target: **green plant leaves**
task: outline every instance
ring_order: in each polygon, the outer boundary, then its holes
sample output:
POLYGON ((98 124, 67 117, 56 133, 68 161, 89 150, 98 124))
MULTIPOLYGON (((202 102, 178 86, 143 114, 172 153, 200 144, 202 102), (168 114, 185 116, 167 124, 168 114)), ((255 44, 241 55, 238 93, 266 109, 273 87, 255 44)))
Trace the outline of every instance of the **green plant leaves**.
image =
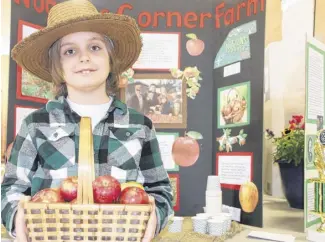
POLYGON ((304 130, 292 130, 291 132, 286 135, 285 136, 274 139, 273 140, 274 145, 276 146, 276 150, 273 154, 274 158, 275 161, 280 160, 286 160, 289 162, 293 162, 294 160, 295 165, 299 165, 300 162, 303 161, 304 157, 304 141, 305 137, 304 130))

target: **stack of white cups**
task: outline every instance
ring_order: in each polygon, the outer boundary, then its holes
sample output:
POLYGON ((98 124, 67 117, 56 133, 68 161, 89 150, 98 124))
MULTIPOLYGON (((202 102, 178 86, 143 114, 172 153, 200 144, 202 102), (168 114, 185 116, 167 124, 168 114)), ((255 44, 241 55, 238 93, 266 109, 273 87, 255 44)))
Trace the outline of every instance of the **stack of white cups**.
POLYGON ((183 220, 185 219, 182 217, 173 217, 172 219, 172 223, 169 225, 168 230, 169 232, 174 233, 178 233, 182 232, 183 220))
POLYGON ((207 226, 208 231, 207 231, 209 235, 216 236, 221 236, 225 233, 224 228, 224 218, 220 217, 214 217, 216 218, 209 219, 208 222, 208 228, 207 226))
POLYGON ((208 176, 207 182, 206 195, 206 201, 205 212, 211 215, 211 216, 215 216, 221 213, 222 211, 222 193, 220 184, 220 180, 218 176, 214 176, 210 175, 212 176, 208 176))
POLYGON ((207 233, 207 229, 208 217, 202 216, 197 216, 199 215, 192 217, 192 221, 193 231, 198 233, 205 234, 207 233))
POLYGON ((216 227, 218 227, 218 231, 222 230, 221 231, 221 233, 224 234, 230 230, 231 228, 231 214, 227 213, 221 213, 216 216, 212 216, 208 222, 208 234, 215 233, 216 227), (221 228, 221 229, 219 228, 220 226, 221 228))

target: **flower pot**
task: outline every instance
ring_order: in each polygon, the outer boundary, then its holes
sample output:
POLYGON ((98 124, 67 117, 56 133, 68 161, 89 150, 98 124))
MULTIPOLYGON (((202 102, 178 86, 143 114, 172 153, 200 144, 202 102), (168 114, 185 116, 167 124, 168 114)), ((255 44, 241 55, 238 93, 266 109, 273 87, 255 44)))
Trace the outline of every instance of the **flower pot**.
POLYGON ((298 209, 304 209, 304 165, 303 167, 304 162, 303 161, 297 166, 294 165, 294 162, 288 163, 284 160, 276 162, 279 164, 283 188, 285 196, 290 206, 290 207, 298 209))

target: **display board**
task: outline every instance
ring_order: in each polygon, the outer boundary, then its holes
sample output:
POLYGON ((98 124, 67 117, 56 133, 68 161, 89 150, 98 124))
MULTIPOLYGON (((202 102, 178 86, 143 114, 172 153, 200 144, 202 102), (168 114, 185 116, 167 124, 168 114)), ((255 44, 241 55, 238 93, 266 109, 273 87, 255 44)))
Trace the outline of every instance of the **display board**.
MULTIPOLYGON (((121 78, 125 83, 119 94, 122 100, 132 107, 148 116, 155 126, 165 167, 170 175, 175 196, 174 207, 176 215, 191 216, 203 211, 205 204, 205 195, 207 175, 220 174, 223 192, 223 203, 228 206, 241 208, 238 195, 240 185, 247 181, 252 181, 258 187, 259 197, 256 209, 252 212, 242 212, 241 223, 262 227, 262 199, 263 87, 265 15, 266 0, 200 1, 170 0, 158 1, 140 0, 122 1, 112 1, 92 0, 94 4, 101 13, 110 12, 129 15, 135 18, 142 32, 143 47, 140 57, 130 70, 124 73, 121 78), (135 105, 134 97, 135 91, 139 91, 148 98, 147 109, 141 109, 135 105), (180 148, 185 146, 193 152, 176 159, 172 152, 172 148, 176 141, 180 148), (161 96, 164 101, 155 104, 157 96, 161 96), (193 147, 189 146, 185 139, 191 139, 193 147)), ((46 82, 24 71, 11 59, 10 66, 8 113, 8 134, 5 138, 7 145, 13 141, 22 119, 35 109, 42 107, 49 99, 53 98, 51 83, 46 82)), ((47 15, 50 8, 61 1, 49 0, 34 1, 30 0, 12 0, 11 19, 11 48, 21 39, 46 26, 47 15)))
POLYGON ((308 37, 306 43, 306 100, 305 123, 305 134, 304 179, 304 196, 305 200, 304 207, 305 215, 304 222, 304 228, 315 235, 321 226, 321 217, 325 218, 324 194, 325 196, 325 161, 324 157, 325 141, 324 119, 325 107, 325 52, 325 45, 313 38, 308 37))

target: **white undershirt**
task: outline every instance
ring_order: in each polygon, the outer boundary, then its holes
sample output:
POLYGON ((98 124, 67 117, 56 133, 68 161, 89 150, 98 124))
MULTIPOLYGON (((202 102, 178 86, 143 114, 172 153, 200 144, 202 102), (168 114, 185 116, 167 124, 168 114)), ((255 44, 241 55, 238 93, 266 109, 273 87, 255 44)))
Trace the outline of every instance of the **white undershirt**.
POLYGON ((73 102, 67 97, 67 101, 73 111, 75 111, 79 116, 84 117, 90 117, 92 121, 92 129, 93 131, 95 127, 106 114, 111 104, 113 99, 111 97, 109 101, 109 102, 103 104, 89 105, 78 104, 73 102))

